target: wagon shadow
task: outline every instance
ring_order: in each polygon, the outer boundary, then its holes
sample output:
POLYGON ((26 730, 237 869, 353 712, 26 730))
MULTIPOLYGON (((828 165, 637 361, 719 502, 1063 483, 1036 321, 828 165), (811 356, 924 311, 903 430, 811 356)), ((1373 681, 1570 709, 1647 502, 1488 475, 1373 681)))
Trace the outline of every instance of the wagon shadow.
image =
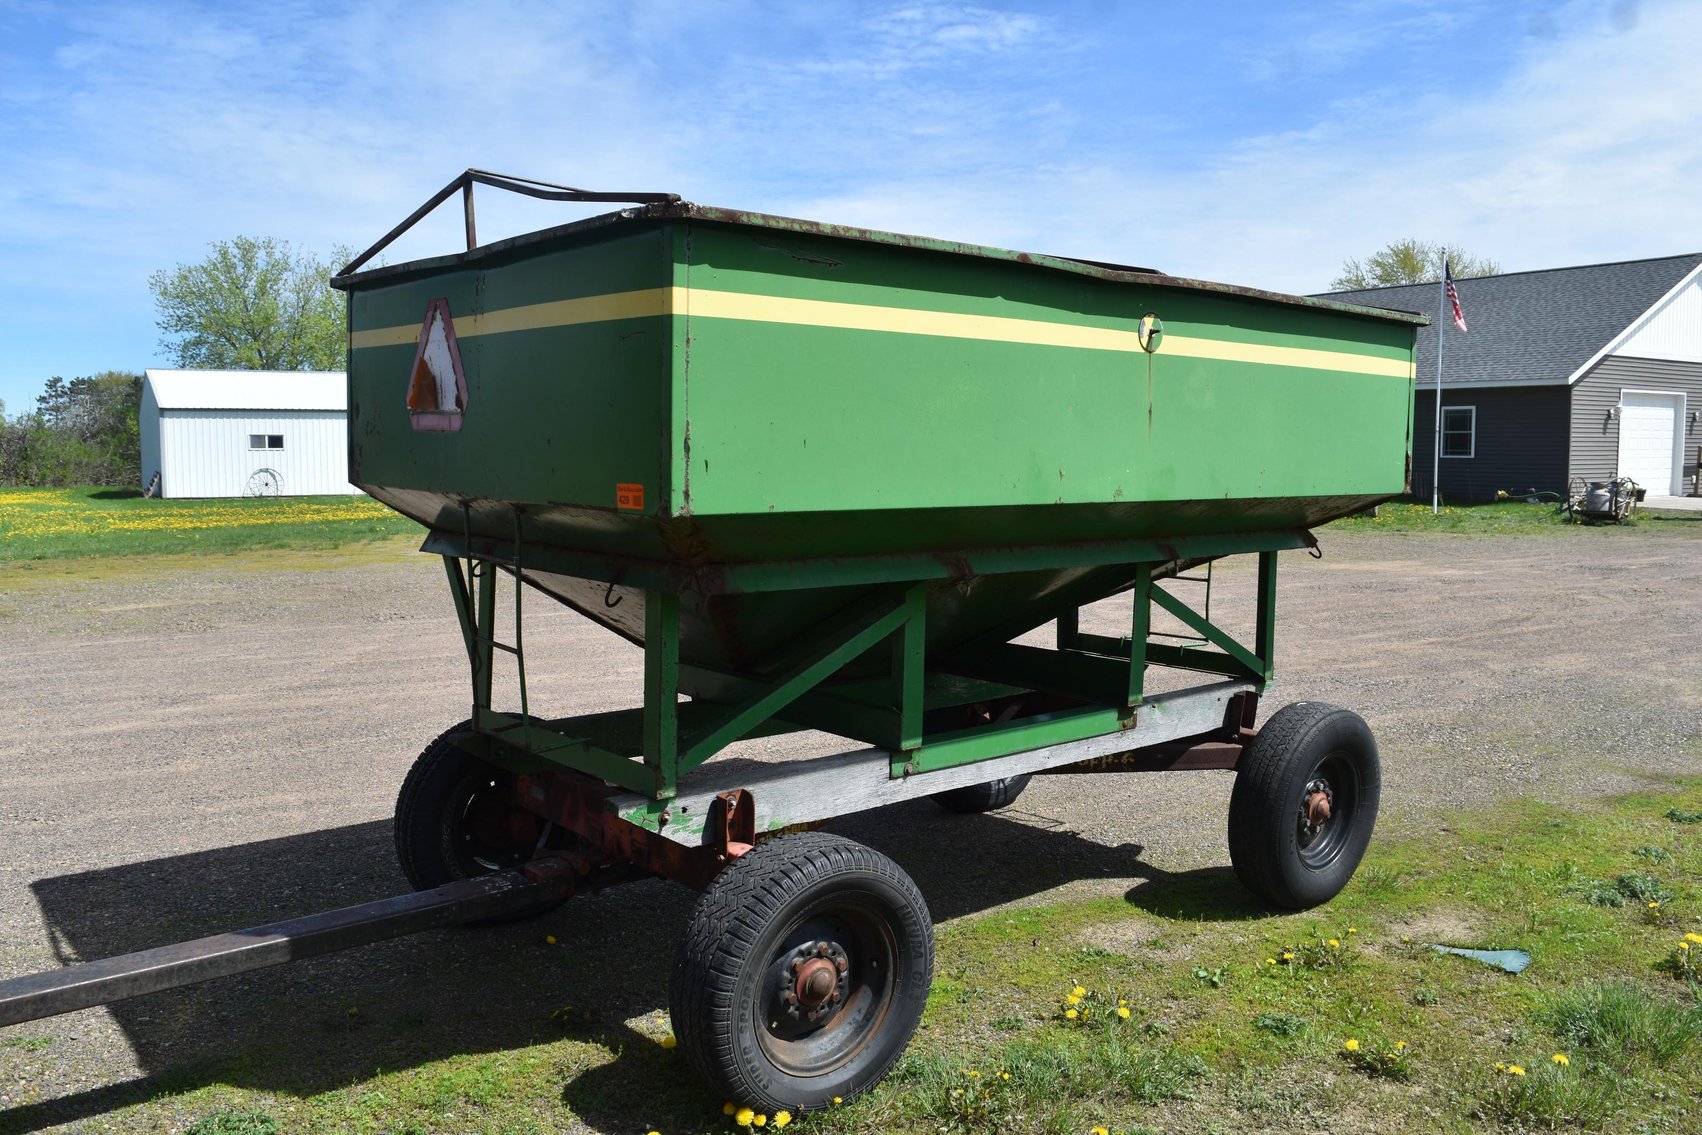
MULTIPOLYGON (((134 1080, 0 1111, 0 1132, 23 1132, 78 1121, 163 1094, 217 1083, 301 1097, 362 1082, 380 1070, 408 1069, 457 1055, 508 1051, 573 1036, 618 1054, 612 1063, 569 1077, 563 1100, 591 1125, 627 1127, 641 1114, 647 1123, 699 1124, 716 1101, 657 1040, 666 1032, 666 985, 674 941, 695 896, 669 883, 646 881, 575 899, 547 917, 507 927, 433 932, 116 1004, 107 1009, 135 1053, 142 1075, 134 1080)), ((31 886, 61 962, 93 959, 384 897, 406 889, 394 862, 389 823, 374 822, 41 880, 31 886)), ((939 921, 1042 893, 1078 879, 1160 875, 1139 861, 1140 846, 1107 847, 1070 832, 991 816, 958 816, 920 801, 838 821, 832 829, 884 851, 910 871, 939 921)))

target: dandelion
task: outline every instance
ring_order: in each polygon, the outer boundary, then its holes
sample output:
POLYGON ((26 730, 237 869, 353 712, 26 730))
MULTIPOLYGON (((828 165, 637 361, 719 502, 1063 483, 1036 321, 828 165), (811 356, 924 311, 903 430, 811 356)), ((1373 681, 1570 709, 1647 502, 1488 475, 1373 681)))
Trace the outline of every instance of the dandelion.
POLYGON ((1522 1066, 1515 1064, 1511 1064, 1506 1067, 1506 1072, 1515 1077, 1525 1077, 1526 1071, 1522 1066))
POLYGON ((1078 1010, 1074 1008, 1071 1008, 1065 1011, 1065 1017, 1072 1020, 1078 1018, 1079 1014, 1078 1010))
POLYGON ((1130 1018, 1131 1012, 1129 1008, 1125 1006, 1119 1006, 1116 1011, 1119 1018, 1124 1019, 1130 1018))
POLYGON ((743 1127, 750 1127, 755 1117, 754 1109, 748 1107, 740 1107, 734 1114, 734 1120, 737 1125, 743 1127))
POLYGON ((1556 1065, 1561 1066, 1568 1066, 1570 1062, 1569 1058, 1566 1054, 1557 1052, 1551 1056, 1551 1062, 1556 1065))
POLYGON ((1653 910, 1658 910, 1661 904, 1658 900, 1653 900, 1648 903, 1648 909, 1653 910))
POLYGON ((1507 1065, 1501 1062, 1497 1062, 1495 1067, 1498 1072, 1507 1072, 1507 1065))
POLYGON ((1686 933, 1685 940, 1690 943, 1698 944, 1702 944, 1702 934, 1692 933, 1686 933))
POLYGON ((659 1131, 652 1129, 645 1134, 647 1135, 660 1135, 659 1131))
POLYGON ((724 1103, 722 1111, 722 1115, 730 1116, 734 1115, 737 1109, 735 1103, 729 1100, 724 1103))
POLYGON ((1344 1043, 1344 1050, 1348 1052, 1358 1052, 1360 1048, 1360 1042, 1354 1038, 1348 1038, 1344 1043))
POLYGON ((1332 948, 1340 948, 1340 939, 1332 938, 1328 940, 1328 946, 1332 948))
POLYGON ((1274 958, 1269 958, 1269 957, 1265 959, 1265 965, 1276 965, 1278 961, 1274 958))
POLYGON ((1357 929, 1353 927, 1348 927, 1346 933, 1352 935, 1357 934, 1357 929))
POLYGON ((1085 996, 1087 992, 1085 988, 1079 985, 1075 985, 1070 994, 1078 999, 1085 996))
POLYGON ((1120 998, 1118 1000, 1118 1004, 1120 1007, 1127 1006, 1128 1003, 1126 999, 1120 998))
POLYGON ((835 1106, 842 1104, 842 1097, 838 1096, 834 1096, 832 1099, 832 1104, 837 1105, 835 1106))
POLYGON ((1002 1071, 998 1074, 1000 1079, 1008 1081, 1010 1078, 1010 1073, 1007 1071, 1002 1071))
POLYGON ((756 1127, 766 1126, 768 1118, 766 1114, 758 1114, 753 1117, 752 1124, 756 1127))
POLYGON ((785 1127, 793 1120, 789 1111, 782 1110, 778 1112, 773 1116, 772 1125, 778 1129, 785 1127))
POLYGON ((552 935, 546 935, 544 939, 547 945, 557 945, 557 938, 552 935))
POLYGON ((979 1077, 981 1074, 977 1069, 967 1069, 964 1074, 969 1077, 979 1077))
POLYGON ((1284 962, 1289 962, 1293 961, 1295 956, 1292 951, 1284 951, 1281 956, 1284 962))
POLYGON ((1396 1052, 1403 1052, 1407 1046, 1405 1041, 1397 1041, 1395 1045, 1396 1052))
POLYGON ((1082 997, 1072 993, 1066 999, 1067 1003, 1071 1005, 1078 1005, 1082 1001, 1082 997))
POLYGON ((1090 1135, 1110 1135, 1109 1130, 1103 1126, 1096 1126, 1090 1129, 1090 1135))
POLYGON ((1688 951, 1690 948, 1690 943, 1681 941, 1677 948, 1681 951, 1688 951))
POLYGON ((660 1046, 665 1050, 669 1050, 674 1049, 677 1045, 677 1038, 672 1034, 668 1034, 663 1037, 660 1042, 660 1046))

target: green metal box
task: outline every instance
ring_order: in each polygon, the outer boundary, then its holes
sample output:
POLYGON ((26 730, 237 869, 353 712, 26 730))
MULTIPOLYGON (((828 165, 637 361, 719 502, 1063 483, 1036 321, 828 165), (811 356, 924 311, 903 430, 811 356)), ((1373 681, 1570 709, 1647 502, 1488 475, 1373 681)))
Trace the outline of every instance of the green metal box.
POLYGON ((643 591, 794 593, 685 613, 688 656, 746 662, 875 581, 980 576, 979 592, 930 599, 930 644, 1047 614, 1038 595, 1117 584, 1083 576, 1098 565, 1250 550, 1249 537, 1304 530, 1407 490, 1414 319, 1118 267, 669 202, 617 212, 447 257, 371 270, 338 281, 350 292, 350 470, 356 485, 434 529, 436 550, 523 562, 528 580, 633 639, 643 638, 643 591))
POLYGON ((621 212, 443 259, 369 271, 351 281, 351 476, 372 494, 435 527, 457 527, 461 501, 521 502, 547 542, 641 557, 714 561, 772 560, 1310 525, 1405 490, 1412 386, 1412 323, 1381 314, 1129 270, 678 204, 621 212), (416 429, 405 396, 427 306, 445 298, 466 379, 466 406, 457 430, 416 429), (1149 312, 1163 320, 1156 352, 1141 350, 1137 324, 1149 312))

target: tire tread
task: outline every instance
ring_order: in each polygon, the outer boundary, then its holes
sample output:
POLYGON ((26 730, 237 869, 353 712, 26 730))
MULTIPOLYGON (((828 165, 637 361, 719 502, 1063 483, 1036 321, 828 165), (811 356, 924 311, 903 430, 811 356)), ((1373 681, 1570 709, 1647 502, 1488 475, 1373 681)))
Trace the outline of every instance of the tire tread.
MULTIPOLYGON (((931 985, 933 933, 925 902, 909 876, 886 856, 845 838, 814 831, 785 835, 759 845, 719 873, 695 905, 682 933, 670 981, 669 1000, 674 1029, 693 1071, 732 1100, 753 1105, 785 1106, 792 1101, 764 1099, 764 1091, 741 1070, 736 1052, 737 1030, 718 1023, 739 1018, 736 989, 742 966, 780 907, 792 896, 821 877, 855 871, 877 876, 907 896, 919 915, 927 946, 915 979, 924 991, 931 985)), ((864 1086, 839 1093, 848 1101, 887 1074, 904 1048, 900 1044, 878 1069, 865 1070, 864 1086)))
MULTIPOLYGON (((1272 850, 1285 845, 1285 827, 1294 823, 1294 817, 1271 805, 1280 796, 1282 783, 1291 773, 1292 756, 1310 741, 1311 737, 1340 718, 1347 717, 1363 728, 1363 721, 1348 709, 1324 702, 1296 702, 1283 707, 1266 723, 1241 758, 1231 797, 1227 834, 1232 866, 1238 879, 1255 895, 1286 909, 1304 909, 1319 901, 1296 893, 1284 878, 1282 857, 1272 850)), ((1375 819, 1377 789, 1375 741, 1370 742, 1372 777, 1368 787, 1368 823, 1375 819)), ((1348 872, 1358 863, 1356 854, 1348 872)))

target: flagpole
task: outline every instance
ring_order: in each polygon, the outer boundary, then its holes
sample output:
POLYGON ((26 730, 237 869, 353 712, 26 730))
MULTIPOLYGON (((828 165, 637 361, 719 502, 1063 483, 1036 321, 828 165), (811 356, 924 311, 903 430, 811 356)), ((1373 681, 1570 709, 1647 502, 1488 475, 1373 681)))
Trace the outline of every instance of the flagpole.
POLYGON ((1446 280, 1448 273, 1447 257, 1444 251, 1444 275, 1439 280, 1437 367, 1434 401, 1435 405, 1435 422, 1433 444, 1433 515, 1439 515, 1439 477, 1442 430, 1441 398, 1442 392, 1442 368, 1443 348, 1447 318, 1446 280))

